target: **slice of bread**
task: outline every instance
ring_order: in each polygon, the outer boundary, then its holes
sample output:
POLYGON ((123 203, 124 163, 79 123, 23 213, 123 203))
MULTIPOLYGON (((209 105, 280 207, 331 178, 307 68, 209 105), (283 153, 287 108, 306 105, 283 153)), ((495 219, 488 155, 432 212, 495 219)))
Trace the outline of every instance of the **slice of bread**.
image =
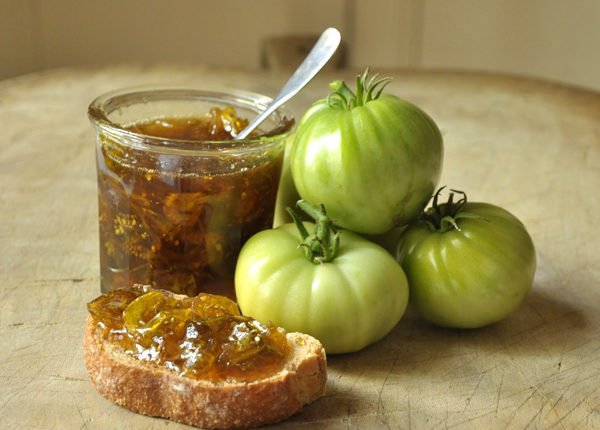
POLYGON ((103 338, 102 331, 92 317, 88 316, 84 341, 84 357, 89 376, 99 393, 111 401, 142 414, 162 417, 204 428, 245 428, 278 422, 301 410, 303 406, 324 395, 327 376, 326 371, 326 356, 322 344, 308 335, 298 333, 287 333, 288 340, 293 349, 283 369, 276 373, 252 382, 215 382, 193 379, 179 375, 170 369, 136 359, 124 353, 119 347, 103 338))

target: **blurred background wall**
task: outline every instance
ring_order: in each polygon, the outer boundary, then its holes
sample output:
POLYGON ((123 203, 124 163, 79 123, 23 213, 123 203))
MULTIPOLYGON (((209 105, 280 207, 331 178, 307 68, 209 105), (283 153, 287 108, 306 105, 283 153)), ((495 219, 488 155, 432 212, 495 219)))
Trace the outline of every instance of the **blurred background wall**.
MULTIPOLYGON (((273 63, 268 56, 269 43, 290 36, 318 35, 327 26, 336 26, 342 33, 346 55, 339 64, 360 69, 368 65, 377 68, 438 68, 494 71, 532 76, 600 90, 600 0, 227 0, 0 0, 0 79, 57 67, 103 65, 126 62, 146 63, 163 62, 202 64, 257 69, 273 63)), ((308 39, 299 38, 289 41, 286 50, 301 58, 308 39)))

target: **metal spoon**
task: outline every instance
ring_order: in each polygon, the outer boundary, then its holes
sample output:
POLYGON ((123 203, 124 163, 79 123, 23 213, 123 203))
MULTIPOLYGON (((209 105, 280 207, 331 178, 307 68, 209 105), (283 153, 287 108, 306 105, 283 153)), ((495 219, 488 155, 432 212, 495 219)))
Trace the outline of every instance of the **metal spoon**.
POLYGON ((322 68, 328 61, 336 50, 341 40, 341 36, 338 30, 334 28, 328 28, 322 34, 306 58, 282 88, 279 93, 261 114, 260 114, 245 128, 241 132, 237 134, 236 139, 244 139, 277 108, 291 98, 307 84, 322 68))

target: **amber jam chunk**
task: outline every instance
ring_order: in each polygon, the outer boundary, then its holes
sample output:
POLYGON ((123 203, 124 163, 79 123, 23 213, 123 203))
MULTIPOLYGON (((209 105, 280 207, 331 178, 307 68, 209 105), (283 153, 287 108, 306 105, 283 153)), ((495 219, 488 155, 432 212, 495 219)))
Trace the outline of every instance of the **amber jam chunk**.
POLYGON ((243 243, 256 232, 271 227, 283 153, 283 143, 239 154, 229 151, 226 143, 205 142, 229 140, 247 124, 247 120, 238 118, 232 108, 213 108, 205 117, 161 118, 130 125, 132 145, 125 145, 109 134, 100 135, 97 155, 98 171, 101 283, 103 292, 136 284, 149 284, 156 288, 164 286, 175 292, 193 296, 202 291, 235 298, 233 279, 236 258, 243 243), (170 148, 169 139, 185 146, 186 150, 170 148), (162 138, 158 144, 153 137, 162 138), (206 147, 212 155, 206 155, 206 147))
POLYGON ((147 286, 135 286, 131 288, 114 290, 101 296, 88 304, 88 310, 103 332, 104 338, 118 345, 125 353, 143 361, 166 367, 183 376, 214 381, 252 381, 280 371, 291 348, 287 341, 285 332, 271 325, 265 325, 249 317, 240 315, 237 305, 226 297, 202 293, 193 298, 177 299, 160 290, 155 290, 147 286))

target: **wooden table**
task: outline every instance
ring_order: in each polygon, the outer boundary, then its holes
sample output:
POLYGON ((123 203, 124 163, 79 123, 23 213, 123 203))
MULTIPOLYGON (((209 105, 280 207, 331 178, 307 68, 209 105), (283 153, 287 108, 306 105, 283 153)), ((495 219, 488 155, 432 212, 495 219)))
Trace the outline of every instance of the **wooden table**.
MULTIPOLYGON (((278 427, 288 429, 311 428, 600 428, 600 197, 600 94, 538 81, 504 76, 461 73, 393 72, 388 90, 421 106, 438 122, 445 138, 445 164, 441 183, 469 192, 470 199, 494 203, 509 209, 527 225, 537 247, 538 268, 533 288, 523 305, 509 318, 488 328, 470 331, 443 330, 429 325, 410 310, 386 339, 356 354, 329 357, 327 395, 278 427)), ((95 69, 58 70, 0 81, 0 428, 34 429, 185 428, 180 424, 135 414, 102 398, 88 380, 81 353, 86 304, 99 293, 98 241, 94 132, 85 115, 88 104, 96 95, 120 87, 143 84, 181 84, 205 87, 226 86, 275 95, 287 76, 278 74, 165 66, 124 66, 95 69)), ((327 83, 338 77, 352 81, 357 71, 321 75, 287 105, 299 117, 312 101, 327 94, 327 83)))

